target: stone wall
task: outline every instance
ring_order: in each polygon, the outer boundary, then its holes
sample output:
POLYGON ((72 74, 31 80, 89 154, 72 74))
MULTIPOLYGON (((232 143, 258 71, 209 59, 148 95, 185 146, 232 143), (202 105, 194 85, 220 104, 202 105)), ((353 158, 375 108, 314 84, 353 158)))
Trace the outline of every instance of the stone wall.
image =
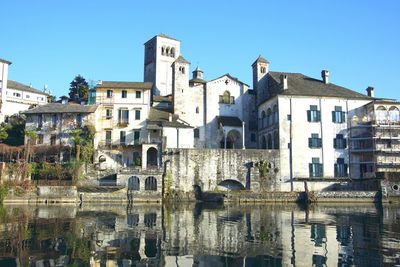
POLYGON ((203 191, 211 191, 216 190, 218 184, 225 180, 231 179, 241 183, 247 189, 255 192, 279 190, 280 181, 279 150, 226 149, 173 149, 167 151, 163 156, 163 160, 167 165, 167 171, 165 177, 165 188, 166 192, 173 190, 187 193, 193 191, 193 185, 199 185, 203 191))

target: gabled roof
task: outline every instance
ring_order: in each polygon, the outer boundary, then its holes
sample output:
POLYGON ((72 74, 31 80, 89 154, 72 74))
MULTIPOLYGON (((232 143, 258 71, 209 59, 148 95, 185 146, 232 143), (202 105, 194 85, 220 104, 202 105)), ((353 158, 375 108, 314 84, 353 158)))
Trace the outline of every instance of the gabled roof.
POLYGON ((157 127, 164 127, 183 128, 194 128, 177 120, 180 118, 177 115, 164 111, 155 108, 151 108, 148 117, 147 123, 150 127, 151 128, 155 129, 157 127), (170 122, 169 120, 170 116, 172 116, 172 120, 170 122))
POLYGON ((260 56, 256 59, 252 65, 252 66, 259 62, 264 63, 270 64, 269 63, 265 58, 260 55, 258 55, 260 56))
POLYGON ((0 58, 0 62, 5 63, 9 65, 10 65, 13 63, 9 61, 4 59, 0 58))
POLYGON ((185 63, 186 64, 190 64, 190 62, 185 59, 181 54, 174 62, 185 63))
POLYGON ((231 79, 244 85, 249 86, 249 85, 241 81, 237 78, 233 76, 228 73, 225 74, 219 77, 209 81, 210 82, 215 81, 222 78, 226 76, 231 79))
POLYGON ((152 88, 153 84, 150 82, 133 82, 115 81, 102 81, 101 83, 96 85, 96 88, 101 88, 120 89, 118 88, 127 89, 136 89, 149 90, 152 88))
POLYGON ((23 91, 30 92, 43 95, 48 96, 48 94, 42 91, 31 87, 26 85, 12 80, 8 80, 7 85, 8 88, 10 89, 14 89, 23 91))
POLYGON ((242 127, 242 122, 238 117, 226 116, 216 116, 218 124, 223 124, 221 125, 225 126, 242 127))
POLYGON ((268 82, 269 90, 272 96, 277 94, 282 95, 305 96, 328 97, 336 97, 350 99, 358 99, 373 100, 374 98, 365 95, 343 87, 336 85, 332 83, 325 84, 322 80, 315 79, 299 73, 273 72, 269 72, 268 75, 269 77, 268 82), (288 89, 284 90, 281 87, 280 83, 280 79, 281 75, 287 75, 288 83, 288 89))
POLYGON ((50 104, 42 105, 38 106, 32 109, 24 111, 23 113, 26 114, 37 114, 56 113, 91 113, 95 112, 98 106, 94 105, 84 105, 74 104, 48 103, 50 104))

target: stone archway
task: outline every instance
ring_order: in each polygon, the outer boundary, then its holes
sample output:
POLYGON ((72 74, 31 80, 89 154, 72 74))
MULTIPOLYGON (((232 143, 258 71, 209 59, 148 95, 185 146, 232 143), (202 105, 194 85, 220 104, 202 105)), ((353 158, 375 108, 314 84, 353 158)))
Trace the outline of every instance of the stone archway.
POLYGON ((152 147, 150 147, 147 151, 147 167, 157 167, 158 165, 158 152, 156 148, 152 147))
POLYGON ((245 188, 242 183, 236 180, 232 179, 227 179, 225 180, 224 180, 219 183, 218 184, 218 189, 227 191, 244 190, 245 188))
POLYGON ((226 138, 226 148, 229 149, 235 149, 242 148, 241 135, 239 131, 235 130, 230 130, 227 135, 226 138))
POLYGON ((140 180, 137 176, 133 176, 128 179, 128 190, 131 191, 139 191, 140 189, 140 180))

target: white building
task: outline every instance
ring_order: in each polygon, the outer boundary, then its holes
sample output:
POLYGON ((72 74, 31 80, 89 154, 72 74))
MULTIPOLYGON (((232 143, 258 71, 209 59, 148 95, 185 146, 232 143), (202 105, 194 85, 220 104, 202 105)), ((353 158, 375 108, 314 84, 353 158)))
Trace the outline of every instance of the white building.
POLYGON ((256 147, 256 129, 254 97, 249 89, 248 85, 228 74, 209 81, 204 80, 203 71, 198 68, 194 69, 192 79, 189 78, 190 63, 180 54, 180 41, 162 34, 154 37, 145 43, 144 74, 144 80, 155 84, 153 95, 170 96, 172 110, 167 110, 177 116, 183 123, 193 127, 194 146, 198 148, 235 148, 256 147))
POLYGON ((30 86, 25 85, 18 82, 14 81, 8 79, 8 69, 11 62, 1 59, 0 60, 0 85, 1 93, 0 116, 0 123, 4 121, 7 117, 18 113, 24 111, 33 106, 38 105, 43 105, 48 103, 48 97, 49 95, 45 92, 35 89, 30 86))
POLYGON ((320 181, 320 183, 312 183, 310 190, 317 190, 329 185, 329 181, 339 178, 359 178, 359 174, 351 170, 355 168, 349 168, 349 119, 356 113, 357 109, 374 100, 371 96, 361 94, 343 87, 330 83, 328 71, 322 71, 322 80, 315 79, 299 73, 269 72, 269 62, 260 56, 253 65, 254 86, 258 107, 258 140, 259 148, 266 149, 279 149, 282 180, 282 191, 298 190, 304 190, 303 180, 320 181))

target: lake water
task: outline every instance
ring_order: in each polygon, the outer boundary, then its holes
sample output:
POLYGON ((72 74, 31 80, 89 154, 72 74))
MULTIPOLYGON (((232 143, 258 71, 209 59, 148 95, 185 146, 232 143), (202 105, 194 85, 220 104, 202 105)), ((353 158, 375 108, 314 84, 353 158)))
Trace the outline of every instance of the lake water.
POLYGON ((164 207, 157 205, 135 205, 128 207, 124 205, 46 206, 0 206, 0 266, 175 266, 307 266, 400 266, 400 206, 350 205, 315 205, 304 209, 294 204, 280 205, 233 206, 205 205, 193 204, 164 207))

